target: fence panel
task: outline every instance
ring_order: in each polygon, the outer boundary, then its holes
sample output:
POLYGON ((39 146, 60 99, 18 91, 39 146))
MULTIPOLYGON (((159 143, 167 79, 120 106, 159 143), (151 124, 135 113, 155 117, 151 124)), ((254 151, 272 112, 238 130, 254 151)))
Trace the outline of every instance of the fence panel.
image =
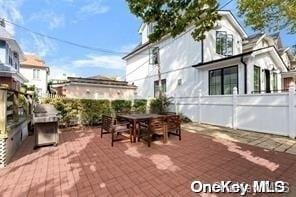
POLYGON ((200 122, 222 126, 231 127, 233 118, 232 115, 233 107, 232 100, 232 96, 202 96, 200 100, 201 112, 200 122))
POLYGON ((193 121, 195 122, 206 123, 215 125, 224 126, 236 129, 240 129, 279 135, 288 136, 295 138, 296 134, 296 101, 295 86, 291 86, 288 93, 257 94, 245 95, 236 95, 236 89, 234 89, 234 95, 215 96, 211 96, 185 97, 174 98, 175 109, 177 113, 182 113, 193 121))

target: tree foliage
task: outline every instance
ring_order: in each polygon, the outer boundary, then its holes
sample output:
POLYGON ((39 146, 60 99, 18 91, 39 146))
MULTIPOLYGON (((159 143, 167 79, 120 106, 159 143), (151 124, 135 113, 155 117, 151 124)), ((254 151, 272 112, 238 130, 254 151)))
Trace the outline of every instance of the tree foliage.
POLYGON ((296 33, 296 0, 238 0, 238 8, 241 16, 244 16, 246 24, 250 26, 255 30, 268 31, 278 31, 284 29, 288 30, 291 33, 296 33))
POLYGON ((188 26, 193 25, 195 30, 192 33, 192 35, 195 40, 201 40, 205 38, 205 33, 210 30, 214 27, 216 21, 220 19, 218 12, 218 5, 217 0, 126 0, 132 13, 141 18, 143 21, 145 23, 154 25, 154 32, 149 37, 150 41, 154 42, 159 40, 166 35, 170 35, 173 37, 175 37, 183 32, 188 26))

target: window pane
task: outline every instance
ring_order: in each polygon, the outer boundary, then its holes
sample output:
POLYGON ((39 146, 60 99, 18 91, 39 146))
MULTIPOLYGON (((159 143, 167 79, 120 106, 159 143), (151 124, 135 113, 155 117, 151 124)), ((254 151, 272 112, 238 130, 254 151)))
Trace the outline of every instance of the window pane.
POLYGON ((221 82, 221 70, 213 70, 215 71, 210 71, 209 78, 210 76, 210 81, 209 79, 210 84, 209 85, 210 95, 220 95, 222 93, 221 82))
MULTIPOLYGON (((154 95, 156 98, 159 94, 159 81, 154 81, 154 95)), ((164 80, 161 80, 161 88, 163 93, 166 93, 166 79, 162 79, 164 80)))
POLYGON ((238 88, 238 68, 236 67, 232 67, 228 68, 224 68, 223 74, 224 76, 223 84, 224 90, 224 94, 231 94, 233 93, 233 89, 234 87, 238 88))
POLYGON ((221 31, 217 31, 216 34, 216 53, 218 54, 225 55, 227 51, 227 32, 221 31))
POLYGON ((227 55, 229 56, 233 55, 233 36, 231 35, 227 35, 227 55))
POLYGON ((273 90, 276 91, 278 90, 278 84, 277 86, 278 81, 277 77, 277 73, 273 73, 273 90))
POLYGON ((261 81, 260 76, 260 67, 256 66, 254 66, 254 89, 255 93, 260 93, 261 90, 260 85, 261 81))

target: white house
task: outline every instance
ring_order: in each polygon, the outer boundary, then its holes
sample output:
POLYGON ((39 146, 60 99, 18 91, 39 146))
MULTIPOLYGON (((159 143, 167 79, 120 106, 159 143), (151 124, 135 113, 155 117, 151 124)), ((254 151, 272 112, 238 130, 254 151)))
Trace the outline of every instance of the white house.
POLYGON ((25 61, 21 62, 20 72, 30 81, 27 84, 30 86, 35 86, 38 96, 42 97, 46 95, 47 91, 48 81, 49 71, 49 67, 45 65, 45 63, 40 57, 30 54, 32 55, 25 55, 25 61))
POLYGON ((262 35, 258 38, 253 36, 249 37, 230 11, 218 11, 222 17, 211 31, 207 32, 205 40, 197 42, 193 39, 191 35, 193 28, 189 28, 183 33, 175 38, 167 36, 157 43, 149 43, 148 36, 153 30, 152 25, 143 24, 138 32, 142 37, 140 45, 130 53, 123 58, 126 62, 126 79, 129 83, 133 83, 138 86, 137 95, 144 97, 151 97, 155 96, 158 90, 158 82, 157 69, 151 63, 154 51, 159 51, 159 58, 162 76, 162 87, 166 94, 171 96, 175 94, 179 96, 197 96, 199 88, 203 95, 225 95, 232 94, 233 88, 237 86, 239 94, 265 93, 270 93, 284 89, 283 78, 281 73, 287 73, 288 69, 287 64, 283 59, 279 52, 282 47, 280 42, 271 36, 262 35))
POLYGON ((26 83, 26 79, 19 71, 20 67, 20 63, 24 58, 24 54, 16 40, 12 37, 12 35, 7 32, 4 26, 0 25, 0 85, 5 85, 12 89, 17 90, 19 90, 21 86, 25 81, 26 83))

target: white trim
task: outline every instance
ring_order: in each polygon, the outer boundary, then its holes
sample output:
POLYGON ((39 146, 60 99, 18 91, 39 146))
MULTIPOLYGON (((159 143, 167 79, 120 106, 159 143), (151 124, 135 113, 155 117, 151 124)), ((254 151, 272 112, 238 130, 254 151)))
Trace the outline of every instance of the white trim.
POLYGON ((247 38, 248 36, 247 34, 238 21, 233 15, 231 11, 226 11, 220 10, 222 11, 218 11, 219 14, 223 16, 223 15, 227 15, 234 26, 238 31, 240 33, 242 37, 247 38))

